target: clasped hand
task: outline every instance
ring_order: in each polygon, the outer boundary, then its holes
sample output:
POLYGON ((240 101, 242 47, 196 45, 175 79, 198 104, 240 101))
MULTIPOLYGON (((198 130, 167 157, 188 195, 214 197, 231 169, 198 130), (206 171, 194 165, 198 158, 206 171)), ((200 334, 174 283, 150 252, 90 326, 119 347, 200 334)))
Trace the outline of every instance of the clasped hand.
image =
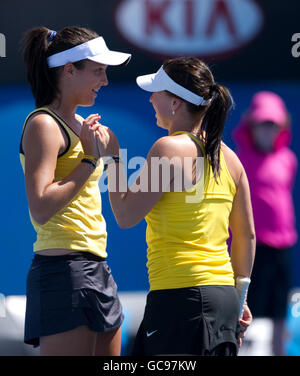
POLYGON ((80 138, 84 152, 85 154, 92 155, 98 158, 109 155, 119 155, 119 144, 117 139, 115 135, 108 127, 103 125, 99 123, 101 116, 98 114, 92 114, 87 117, 83 122, 80 134, 80 138))

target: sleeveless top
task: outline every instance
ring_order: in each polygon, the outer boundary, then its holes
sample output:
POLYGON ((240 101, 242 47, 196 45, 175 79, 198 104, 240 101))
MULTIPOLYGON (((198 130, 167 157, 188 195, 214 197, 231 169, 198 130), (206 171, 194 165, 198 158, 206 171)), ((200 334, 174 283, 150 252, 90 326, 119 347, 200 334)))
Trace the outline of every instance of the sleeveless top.
MULTIPOLYGON (((77 195, 62 209, 56 214, 50 218, 48 222, 43 225, 38 224, 29 213, 32 224, 36 232, 37 237, 34 246, 34 251, 49 249, 68 249, 76 251, 87 251, 103 258, 107 257, 106 248, 107 239, 106 224, 101 212, 101 199, 98 182, 103 170, 103 162, 101 158, 97 167, 88 179, 77 195)), ((55 119, 68 140, 68 147, 62 154, 58 155, 54 181, 59 181, 71 173, 80 162, 84 154, 81 143, 79 138, 59 116, 47 108, 37 108, 27 116, 23 128, 23 134, 28 119, 34 114, 38 112, 47 113, 55 119)), ((20 151, 20 162, 25 173, 25 156, 22 147, 22 140, 21 138, 20 151)))
POLYGON ((186 133, 201 147, 203 153, 204 169, 202 176, 198 182, 188 190, 180 192, 165 192, 162 197, 152 209, 145 218, 147 223, 146 239, 148 247, 147 253, 150 290, 182 288, 203 285, 225 285, 234 286, 234 277, 226 240, 229 236, 229 217, 232 207, 233 200, 236 192, 236 186, 227 168, 222 150, 220 153, 220 176, 217 184, 214 179, 212 168, 205 157, 204 145, 197 138, 188 132, 180 131, 172 135, 186 133))

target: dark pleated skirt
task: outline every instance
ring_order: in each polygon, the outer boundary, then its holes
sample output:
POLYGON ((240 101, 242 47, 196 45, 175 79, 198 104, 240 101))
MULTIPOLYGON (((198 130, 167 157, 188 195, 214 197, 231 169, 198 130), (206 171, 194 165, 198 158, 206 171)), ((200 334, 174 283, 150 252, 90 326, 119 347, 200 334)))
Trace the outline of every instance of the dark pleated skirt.
POLYGON ((122 307, 117 292, 117 286, 112 276, 111 271, 105 260, 88 252, 76 252, 61 256, 49 256, 35 255, 30 268, 27 279, 27 293, 24 342, 38 347, 40 337, 51 335, 70 330, 86 324, 94 332, 105 332, 114 330, 121 326, 123 320, 122 307))

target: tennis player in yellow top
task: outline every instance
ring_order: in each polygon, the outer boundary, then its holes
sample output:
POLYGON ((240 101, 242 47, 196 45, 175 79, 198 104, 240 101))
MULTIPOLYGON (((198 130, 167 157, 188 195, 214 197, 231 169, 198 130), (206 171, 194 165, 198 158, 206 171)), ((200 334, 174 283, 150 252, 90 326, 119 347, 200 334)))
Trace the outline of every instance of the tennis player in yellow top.
POLYGON ((245 172, 237 156, 222 141, 222 135, 227 115, 233 102, 228 88, 214 82, 214 78, 208 67, 199 58, 183 58, 167 60, 156 74, 137 77, 137 83, 142 89, 152 92, 150 100, 154 108, 158 126, 167 130, 169 134, 157 140, 152 147, 139 176, 133 186, 124 191, 126 180, 119 154, 119 143, 110 128, 100 127, 96 130, 99 150, 107 169, 110 200, 114 214, 120 226, 125 228, 133 226, 145 217, 147 224, 147 251, 150 288, 143 320, 138 331, 133 352, 134 355, 190 354, 197 355, 236 355, 244 331, 251 321, 251 314, 244 300, 240 309, 240 297, 235 286, 237 277, 250 277, 254 259, 255 235, 248 183, 245 172), (230 256, 226 242, 229 236, 229 226, 232 232, 232 242, 230 256), (170 168, 165 170, 167 160, 170 168))
POLYGON ((37 236, 34 246, 35 255, 27 279, 27 297, 25 327, 25 342, 36 346, 40 345, 41 355, 120 355, 121 332, 120 328, 123 318, 122 309, 117 293, 117 287, 106 261, 106 224, 101 212, 101 199, 98 182, 103 170, 103 163, 99 156, 94 130, 98 127, 99 114, 93 114, 84 119, 76 113, 78 106, 92 106, 101 87, 108 85, 106 69, 109 65, 122 65, 130 59, 129 54, 109 50, 103 38, 93 31, 79 27, 66 27, 57 32, 44 27, 27 30, 24 41, 24 59, 27 70, 27 75, 37 107, 25 120, 20 147, 20 159, 25 175, 26 188, 31 220, 37 236))

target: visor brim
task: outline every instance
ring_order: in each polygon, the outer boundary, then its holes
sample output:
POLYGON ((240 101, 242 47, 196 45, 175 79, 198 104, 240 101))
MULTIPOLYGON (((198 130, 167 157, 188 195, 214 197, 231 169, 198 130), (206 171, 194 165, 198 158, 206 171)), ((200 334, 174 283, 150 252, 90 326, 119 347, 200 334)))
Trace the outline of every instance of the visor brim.
POLYGON ((137 85, 142 89, 149 92, 153 92, 168 91, 189 102, 194 104, 198 106, 201 105, 205 105, 213 100, 213 96, 210 100, 207 100, 175 82, 176 81, 172 80, 164 70, 162 66, 157 73, 148 75, 138 76, 136 80, 137 85))
POLYGON ((109 66, 118 66, 127 65, 131 59, 131 54, 121 53, 123 52, 111 51, 106 51, 102 53, 91 57, 87 57, 89 60, 109 66))
POLYGON ((159 80, 155 79, 157 75, 155 72, 154 74, 150 74, 136 77, 136 81, 137 85, 142 89, 149 92, 156 92, 164 90, 159 80))

